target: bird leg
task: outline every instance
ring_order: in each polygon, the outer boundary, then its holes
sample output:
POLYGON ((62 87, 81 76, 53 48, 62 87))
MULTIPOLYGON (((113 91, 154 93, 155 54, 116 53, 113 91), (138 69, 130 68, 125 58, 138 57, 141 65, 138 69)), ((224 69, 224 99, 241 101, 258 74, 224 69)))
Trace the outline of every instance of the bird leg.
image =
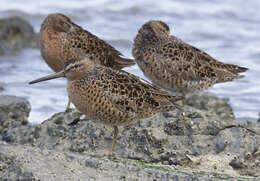
POLYGON ((183 106, 185 106, 187 103, 186 97, 184 97, 184 99, 182 101, 183 106))
POLYGON ((182 97, 183 97, 182 101, 182 105, 183 107, 187 105, 187 101, 185 93, 182 92, 182 97))
POLYGON ((67 104, 65 112, 68 112, 69 111, 71 102, 70 99, 69 99, 67 104))
POLYGON ((114 155, 114 149, 117 139, 118 134, 119 130, 118 132, 118 127, 116 126, 114 126, 114 134, 113 141, 111 149, 109 153, 109 157, 113 157, 114 155))

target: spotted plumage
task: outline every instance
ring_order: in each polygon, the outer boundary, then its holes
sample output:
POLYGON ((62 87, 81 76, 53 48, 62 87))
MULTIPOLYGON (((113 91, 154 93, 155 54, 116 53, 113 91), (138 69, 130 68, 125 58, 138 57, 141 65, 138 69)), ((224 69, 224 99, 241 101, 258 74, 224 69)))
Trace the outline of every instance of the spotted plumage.
POLYGON ((174 36, 170 35, 170 29, 167 24, 161 21, 149 21, 142 26, 135 38, 132 53, 138 65, 146 76, 155 84, 167 90, 177 92, 186 93, 204 90, 217 83, 230 81, 244 76, 238 74, 244 72, 248 69, 246 68, 235 65, 222 63, 223 62, 218 61, 206 53, 186 43, 174 36))
MULTIPOLYGON (((180 97, 170 96, 165 92, 155 87, 143 80, 131 74, 124 71, 116 70, 99 65, 92 62, 86 58, 84 59, 76 59, 77 61, 66 66, 65 70, 67 78, 69 79, 68 86, 69 97, 78 109, 91 118, 106 124, 114 125, 127 124, 137 119, 149 117, 158 112, 173 110, 177 106, 173 103, 181 98, 180 97), (74 76, 69 74, 77 74, 80 78, 74 76), (79 75, 81 71, 83 71, 84 75, 79 75)), ((69 60, 74 62, 75 60, 69 60)))
POLYGON ((42 78, 30 83, 33 83, 65 76, 68 80, 67 89, 70 99, 76 107, 79 110, 93 120, 101 123, 114 126, 115 130, 115 135, 113 144, 110 152, 112 155, 113 151, 117 133, 117 126, 128 124, 138 119, 141 119, 149 117, 159 112, 161 112, 173 110, 179 107, 175 102, 182 99, 182 97, 168 95, 168 93, 133 75, 124 71, 110 68, 97 64, 85 57, 86 58, 81 58, 71 59, 67 62, 64 70, 53 75, 42 78))
MULTIPOLYGON (((64 67, 66 61, 72 58, 76 58, 86 56, 91 60, 96 63, 116 69, 121 69, 125 67, 130 66, 135 64, 132 59, 124 58, 122 54, 113 47, 106 42, 100 39, 96 36, 72 22, 69 18, 62 14, 57 13, 55 14, 51 14, 46 17, 41 26, 40 35, 40 48, 41 54, 46 63, 56 72, 61 71, 64 67)), ((66 110, 68 110, 70 106, 70 102, 69 100, 66 110)))
POLYGON ((46 17, 42 24, 40 32, 40 48, 41 54, 44 59, 49 66, 56 72, 61 71, 64 67, 65 62, 70 59, 80 57, 87 56, 96 63, 116 69, 120 69, 124 67, 130 66, 135 64, 133 60, 131 59, 124 58, 122 54, 113 47, 106 42, 102 40, 88 31, 84 29, 72 22, 69 18, 62 14, 57 13, 55 14, 51 14, 46 17))

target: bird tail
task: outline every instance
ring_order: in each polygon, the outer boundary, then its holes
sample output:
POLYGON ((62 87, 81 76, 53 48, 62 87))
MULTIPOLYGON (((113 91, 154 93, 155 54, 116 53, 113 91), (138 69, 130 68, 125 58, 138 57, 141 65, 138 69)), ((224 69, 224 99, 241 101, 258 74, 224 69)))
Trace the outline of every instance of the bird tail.
POLYGON ((186 98, 182 96, 170 96, 169 101, 175 106, 177 107, 175 108, 182 109, 183 105, 178 104, 175 102, 182 100, 186 98))
POLYGON ((249 68, 243 67, 239 67, 238 65, 237 71, 238 73, 242 72, 246 72, 248 69, 249 68))
POLYGON ((116 62, 115 63, 116 69, 122 69, 122 68, 131 66, 135 65, 135 61, 132 59, 125 58, 121 57, 120 57, 115 60, 116 62))
POLYGON ((228 70, 233 73, 237 74, 240 73, 245 72, 249 69, 248 68, 244 67, 242 67, 235 65, 230 64, 226 64, 228 70))
POLYGON ((183 106, 175 102, 185 99, 184 98, 184 97, 169 95, 160 95, 164 97, 159 98, 161 99, 162 111, 170 111, 176 108, 180 110, 181 110, 183 106))

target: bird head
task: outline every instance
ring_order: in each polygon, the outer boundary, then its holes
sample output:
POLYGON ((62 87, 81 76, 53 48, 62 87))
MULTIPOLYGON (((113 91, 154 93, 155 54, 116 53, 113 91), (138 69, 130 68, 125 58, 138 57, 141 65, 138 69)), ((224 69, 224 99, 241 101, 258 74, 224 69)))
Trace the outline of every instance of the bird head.
POLYGON ((93 71, 96 65, 95 64, 95 63, 88 58, 86 57, 82 58, 73 58, 67 61, 65 65, 63 70, 54 74, 49 75, 29 82, 29 84, 34 84, 40 82, 58 78, 62 77, 66 77, 69 81, 72 81, 77 79, 80 78, 85 75, 89 72, 93 71))
POLYGON ((53 13, 55 14, 51 14, 46 17, 41 26, 41 29, 43 29, 47 28, 54 31, 55 32, 66 32, 66 33, 70 31, 71 29, 75 27, 79 27, 79 26, 75 24, 66 16, 60 13, 53 13))
POLYGON ((166 37, 170 35, 170 29, 168 25, 162 21, 158 20, 152 20, 144 24, 140 30, 139 29, 139 33, 143 34, 145 36, 151 36, 162 37, 166 37))

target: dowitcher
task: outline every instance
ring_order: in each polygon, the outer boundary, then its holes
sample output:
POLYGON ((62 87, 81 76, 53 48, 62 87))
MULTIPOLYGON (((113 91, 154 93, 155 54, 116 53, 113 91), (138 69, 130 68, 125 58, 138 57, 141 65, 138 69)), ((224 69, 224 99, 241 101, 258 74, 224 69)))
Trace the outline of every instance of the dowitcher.
POLYGON ((174 102, 182 99, 182 97, 172 96, 166 92, 133 75, 122 70, 117 70, 97 64, 92 61, 89 58, 86 57, 82 58, 74 58, 66 62, 64 70, 52 75, 47 76, 30 82, 30 84, 57 78, 60 77, 66 77, 68 81, 67 86, 68 96, 77 109, 86 115, 91 119, 104 124, 111 125, 114 127, 114 136, 112 146, 108 156, 113 155, 115 145, 118 132, 118 126, 128 124, 138 119, 141 119, 149 117, 159 112, 164 112, 172 110, 180 106, 174 102))
MULTIPOLYGON (((51 14, 46 17, 41 26, 40 35, 40 48, 41 54, 43 58, 49 66, 56 72, 61 71, 63 68, 66 61, 72 58, 87 56, 96 63, 116 69, 121 69, 125 67, 134 65, 135 63, 132 59, 124 58, 122 54, 109 44, 81 27, 74 23, 66 16, 57 12, 56 14, 51 14)), ((69 103, 67 107, 69 107, 69 103)))
POLYGON ((246 68, 231 64, 226 64, 219 61, 199 49, 184 42, 180 39, 174 36, 170 35, 170 29, 168 25, 161 21, 157 21, 153 20, 146 23, 141 27, 136 37, 135 38, 132 53, 138 65, 143 72, 145 76, 149 78, 153 83, 170 92, 180 92, 183 94, 204 90, 217 83, 231 81, 235 79, 244 77, 238 73, 244 72, 248 69, 246 68))

